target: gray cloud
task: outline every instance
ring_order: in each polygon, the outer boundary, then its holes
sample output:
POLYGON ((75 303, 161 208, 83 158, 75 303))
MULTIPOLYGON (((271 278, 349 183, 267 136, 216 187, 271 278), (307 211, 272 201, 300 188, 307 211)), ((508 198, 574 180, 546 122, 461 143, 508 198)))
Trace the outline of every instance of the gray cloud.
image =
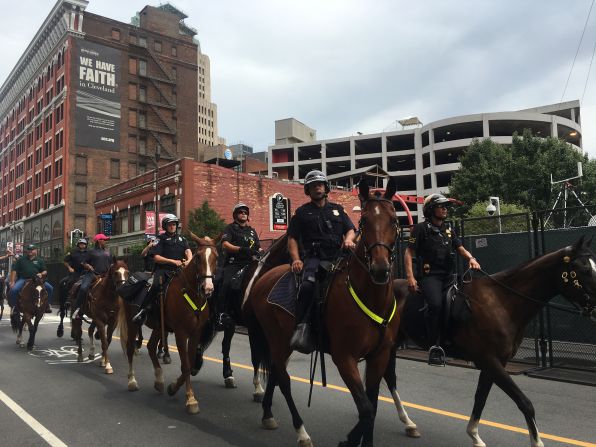
MULTIPOLYGON (((304 0, 300 2, 273 0, 206 2, 197 3, 189 0, 172 0, 174 4, 190 16, 185 22, 198 29, 202 50, 211 57, 213 101, 218 104, 220 133, 230 143, 243 141, 262 151, 274 141, 274 120, 292 116, 317 129, 319 138, 338 137, 360 132, 379 132, 403 116, 416 115, 426 122, 457 115, 527 108, 559 102, 590 4, 590 0, 526 2, 507 0, 492 2, 435 0, 415 3, 402 1, 304 0)), ((23 0, 12 4, 0 18, 1 57, 0 78, 4 80, 55 2, 47 0, 45 10, 38 0, 23 0)), ((592 15, 564 100, 579 99, 583 91, 593 46, 596 39, 596 10, 592 15)), ((596 158, 596 67, 595 63, 582 109, 584 148, 596 158)), ((113 0, 91 0, 88 11, 127 22, 147 1, 130 0, 124 4, 113 0)))

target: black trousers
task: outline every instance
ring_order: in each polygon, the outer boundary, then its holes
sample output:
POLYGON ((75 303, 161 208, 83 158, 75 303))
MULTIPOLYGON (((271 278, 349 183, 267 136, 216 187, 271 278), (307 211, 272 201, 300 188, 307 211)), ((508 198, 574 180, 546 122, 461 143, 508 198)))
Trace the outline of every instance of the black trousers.
POLYGON ((448 286, 452 279, 452 275, 448 274, 431 274, 423 277, 420 286, 422 293, 428 306, 427 312, 427 316, 431 318, 440 318, 443 307, 444 291, 448 286))

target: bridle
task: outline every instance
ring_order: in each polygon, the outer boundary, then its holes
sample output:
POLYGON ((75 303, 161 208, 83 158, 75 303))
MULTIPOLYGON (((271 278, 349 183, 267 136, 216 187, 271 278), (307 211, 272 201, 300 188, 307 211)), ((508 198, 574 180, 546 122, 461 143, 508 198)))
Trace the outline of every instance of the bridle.
MULTIPOLYGON (((390 259, 390 265, 393 265, 397 255, 397 250, 398 240, 397 236, 399 227, 397 219, 394 220, 392 225, 395 229, 395 237, 392 246, 382 241, 377 241, 369 245, 366 242, 364 230, 365 224, 365 220, 361 217, 358 224, 359 228, 359 232, 364 249, 364 261, 362 261, 352 249, 354 257, 365 269, 375 284, 377 284, 377 282, 374 278, 371 265, 372 262, 371 257, 371 250, 378 246, 383 247, 388 250, 390 259)), ((389 204, 393 210, 393 202, 387 199, 379 197, 372 197, 361 203, 363 211, 369 202, 385 202, 389 204)), ((382 284, 386 284, 391 280, 391 275, 388 275, 387 280, 382 284)))
MULTIPOLYGON (((196 264, 197 270, 196 279, 199 286, 198 288, 198 292, 200 295, 204 295, 202 292, 202 286, 206 279, 214 279, 215 277, 213 273, 210 275, 203 275, 199 273, 199 257, 196 252, 191 261, 196 264)), ((207 244, 202 243, 198 244, 197 253, 201 247, 210 248, 217 250, 217 246, 214 244, 207 244)))
MULTIPOLYGON (((571 292, 582 297, 585 303, 581 306, 573 301, 570 302, 584 315, 588 315, 593 311, 596 306, 596 303, 580 282, 578 274, 572 267, 572 258, 568 255, 563 256, 563 264, 564 268, 561 274, 562 285, 564 289, 568 289, 572 288, 571 292)), ((584 253, 574 256, 573 260, 584 258, 592 258, 593 255, 589 253, 584 253)))

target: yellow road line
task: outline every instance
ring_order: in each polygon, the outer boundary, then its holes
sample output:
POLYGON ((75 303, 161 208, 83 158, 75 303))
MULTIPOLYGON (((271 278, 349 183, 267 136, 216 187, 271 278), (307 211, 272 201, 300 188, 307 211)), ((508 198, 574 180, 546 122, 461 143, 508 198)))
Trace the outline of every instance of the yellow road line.
MULTIPOLYGON (((401 401, 404 406, 431 413, 465 421, 469 421, 469 416, 443 410, 414 403, 401 401)), ((544 433, 540 433, 541 438, 582 447, 596 447, 596 443, 587 442, 544 433)), ((528 430, 523 428, 481 419, 480 424, 504 430, 522 434, 529 435, 528 430)), ((345 387, 335 385, 327 383, 327 388, 350 394, 350 391, 345 387)), ((241 369, 253 371, 253 367, 248 365, 232 362, 231 365, 241 369)), ((302 383, 310 384, 309 379, 296 376, 290 376, 291 380, 302 383)), ((216 363, 223 363, 222 360, 204 355, 203 359, 216 363)), ((379 395, 379 400, 393 404, 393 399, 379 395)), ((177 347, 169 344, 169 349, 177 352, 177 347)), ((313 381, 314 385, 322 387, 322 383, 318 381, 313 381)), ((147 341, 142 341, 145 346, 147 341)), ((119 337, 115 336, 113 338, 119 339, 119 337)))

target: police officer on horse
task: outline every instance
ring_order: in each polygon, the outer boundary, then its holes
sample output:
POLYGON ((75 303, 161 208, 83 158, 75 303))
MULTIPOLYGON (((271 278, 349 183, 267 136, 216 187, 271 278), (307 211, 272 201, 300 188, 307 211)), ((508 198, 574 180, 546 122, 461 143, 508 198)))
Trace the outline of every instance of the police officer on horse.
POLYGON ((250 211, 249 206, 241 202, 235 205, 232 211, 234 222, 225 227, 221 238, 222 244, 222 249, 225 255, 223 267, 222 282, 222 286, 217 298, 217 303, 220 323, 225 326, 225 322, 233 311, 233 305, 238 297, 240 290, 236 286, 240 286, 240 278, 237 277, 240 271, 252 261, 254 256, 258 256, 260 252, 260 242, 257 234, 254 228, 248 225, 250 211))
POLYGON ((421 291, 427 304, 425 319, 429 344, 431 345, 428 363, 434 365, 445 365, 445 354, 440 345, 441 323, 444 297, 448 286, 454 282, 455 263, 456 253, 469 261, 469 269, 480 269, 480 265, 477 261, 464 247, 455 230, 450 223, 445 222, 448 213, 447 207, 451 202, 441 194, 431 194, 424 200, 423 211, 425 220, 415 225, 412 229, 404 257, 406 276, 410 293, 421 291), (417 266, 416 274, 413 267, 415 258, 417 266))
POLYGON ((340 248, 351 249, 355 247, 354 239, 355 235, 353 224, 341 205, 329 202, 326 197, 330 190, 328 181, 324 173, 315 169, 306 175, 304 183, 304 192, 311 200, 297 209, 289 224, 288 235, 288 250, 292 261, 291 268, 294 273, 303 272, 302 280, 296 305, 296 316, 297 326, 291 340, 291 348, 303 353, 311 353, 314 349, 314 344, 310 326, 310 310, 315 288, 316 274, 321 261, 332 261, 336 256, 340 248))
POLYGON ((98 233, 93 239, 95 245, 94 249, 90 250, 86 259, 82 263, 84 271, 81 277, 81 284, 78 291, 73 313, 71 318, 82 318, 87 298, 88 291, 90 290, 92 284, 97 277, 106 273, 109 269, 112 262, 112 257, 106 246, 107 242, 110 238, 102 233, 98 233))
MULTIPOLYGON (((45 263, 42 258, 37 256, 37 246, 30 244, 25 247, 25 255, 20 257, 12 266, 10 277, 9 305, 12 307, 14 313, 18 295, 25 284, 26 280, 33 278, 36 275, 40 277, 47 277, 47 271, 45 263)), ((51 312, 49 305, 52 296, 53 288, 51 284, 47 281, 43 282, 48 294, 48 307, 45 312, 51 312)))
POLYGON ((133 322, 140 322, 151 309, 152 304, 156 299, 161 289, 161 284, 167 281, 167 276, 171 276, 175 271, 191 261, 193 256, 186 238, 178 234, 178 230, 180 221, 176 215, 172 214, 166 214, 162 219, 161 226, 164 232, 158 236, 149 252, 153 259, 155 265, 152 285, 146 297, 141 305, 141 309, 133 318, 133 322))
POLYGON ((75 250, 68 252, 64 258, 63 262, 68 271, 68 275, 60 281, 60 294, 63 302, 69 290, 80 278, 84 271, 83 263, 88 262, 89 252, 87 251, 88 241, 84 238, 80 238, 77 242, 75 250))

